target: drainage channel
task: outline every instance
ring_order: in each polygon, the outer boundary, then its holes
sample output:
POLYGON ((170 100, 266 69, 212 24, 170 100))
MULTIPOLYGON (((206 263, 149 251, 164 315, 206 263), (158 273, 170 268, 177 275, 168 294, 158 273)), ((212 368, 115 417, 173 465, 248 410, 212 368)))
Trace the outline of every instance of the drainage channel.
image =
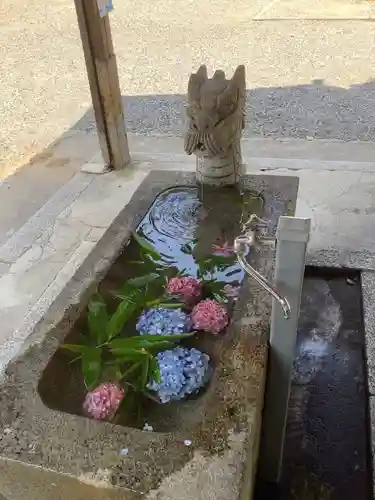
POLYGON ((306 269, 300 315, 285 445, 283 474, 280 486, 257 483, 255 500, 351 500, 355 498, 366 500, 372 499, 371 474, 371 462, 364 334, 359 273, 346 270, 337 270, 311 267, 306 269))

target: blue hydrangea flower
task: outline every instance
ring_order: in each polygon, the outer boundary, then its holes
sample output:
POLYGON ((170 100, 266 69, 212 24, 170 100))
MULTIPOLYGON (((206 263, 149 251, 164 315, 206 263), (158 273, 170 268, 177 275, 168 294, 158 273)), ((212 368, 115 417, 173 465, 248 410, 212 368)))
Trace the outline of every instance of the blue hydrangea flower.
POLYGON ((137 331, 142 334, 155 335, 168 335, 186 333, 191 332, 191 324, 190 317, 180 309, 168 309, 158 307, 160 308, 152 308, 144 311, 139 318, 136 327, 137 331))
POLYGON ((209 378, 211 370, 209 363, 210 359, 208 355, 194 348, 185 348, 179 347, 174 349, 161 352, 157 354, 157 359, 160 371, 161 382, 157 383, 152 379, 149 381, 148 388, 157 393, 161 403, 166 403, 172 400, 180 400, 189 395, 195 393, 206 384, 209 378))

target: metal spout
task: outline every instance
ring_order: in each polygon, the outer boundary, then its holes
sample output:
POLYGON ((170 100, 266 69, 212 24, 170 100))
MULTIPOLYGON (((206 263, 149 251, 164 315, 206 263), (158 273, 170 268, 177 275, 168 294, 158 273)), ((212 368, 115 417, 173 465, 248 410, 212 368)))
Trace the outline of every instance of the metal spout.
POLYGON ((241 235, 235 238, 234 243, 234 250, 237 256, 237 260, 246 273, 250 276, 279 303, 283 311, 284 318, 288 320, 291 316, 291 308, 286 297, 281 296, 273 286, 257 271, 248 263, 245 257, 249 250, 250 246, 254 245, 255 241, 255 231, 251 230, 245 235, 241 235))

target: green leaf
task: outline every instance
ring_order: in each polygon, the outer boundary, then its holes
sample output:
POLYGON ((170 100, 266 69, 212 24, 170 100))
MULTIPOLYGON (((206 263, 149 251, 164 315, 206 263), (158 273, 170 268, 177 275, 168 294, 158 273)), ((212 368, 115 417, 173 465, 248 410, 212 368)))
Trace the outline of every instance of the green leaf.
POLYGON ((203 286, 209 290, 211 292, 220 293, 224 287, 227 283, 223 281, 208 280, 203 282, 203 286))
POLYGON ((125 391, 125 395, 121 401, 118 409, 112 420, 112 424, 119 424, 122 419, 124 414, 128 415, 131 414, 134 407, 137 404, 136 395, 132 386, 127 384, 129 389, 125 391))
POLYGON ((167 341, 152 342, 144 341, 141 343, 133 343, 132 346, 134 347, 129 347, 111 348, 111 353, 120 359, 131 360, 138 359, 143 356, 148 355, 148 351, 153 350, 164 350, 171 349, 176 347, 175 343, 167 341))
POLYGON ((115 381, 119 381, 122 379, 121 364, 116 359, 116 362, 105 362, 105 363, 102 369, 102 378, 104 378, 104 376, 106 380, 115 381))
POLYGON ((241 272, 241 269, 237 268, 239 269, 235 269, 227 273, 226 274, 227 277, 231 277, 241 272))
POLYGON ((146 355, 149 353, 142 353, 122 354, 122 352, 118 352, 115 350, 110 352, 115 356, 116 356, 113 361, 108 361, 107 364, 118 364, 133 363, 141 359, 146 355))
POLYGON ((146 357, 148 358, 145 358, 142 364, 142 370, 140 382, 140 387, 141 389, 145 388, 148 382, 148 378, 150 362, 150 357, 146 357))
POLYGON ((224 286, 228 283, 221 281, 210 280, 208 281, 204 281, 204 286, 207 291, 211 294, 213 298, 219 302, 223 302, 227 303, 228 299, 223 290, 224 286))
POLYGON ((160 404, 160 400, 155 394, 150 391, 147 390, 147 388, 141 392, 148 398, 154 402, 158 404, 160 404))
POLYGON ((148 308, 157 306, 162 302, 162 298, 157 298, 159 299, 154 299, 146 302, 145 305, 148 308))
POLYGON ((145 251, 141 249, 140 252, 140 256, 144 268, 150 270, 151 272, 155 270, 158 266, 160 264, 154 260, 153 260, 152 256, 145 251))
POLYGON ((92 390, 97 384, 100 378, 102 368, 101 353, 101 349, 87 349, 84 353, 82 357, 82 368, 85 384, 88 390, 92 390))
POLYGON ((138 362, 136 363, 135 363, 126 370, 122 375, 122 380, 126 379, 139 368, 144 364, 142 362, 138 362))
POLYGON ((124 301, 128 302, 129 300, 129 293, 127 292, 122 293, 122 291, 120 290, 116 291, 111 291, 111 294, 115 297, 119 299, 121 299, 121 301, 124 301))
POLYGON ((163 350, 174 349, 172 348, 176 347, 175 343, 167 341, 154 342, 150 342, 144 341, 145 342, 141 344, 143 348, 149 350, 147 351, 154 350, 159 350, 157 351, 163 350))
POLYGON ((227 263, 235 261, 237 258, 236 254, 233 252, 232 254, 225 256, 227 255, 214 255, 216 254, 210 255, 208 259, 215 263, 227 263))
POLYGON ((130 285, 126 282, 119 290, 111 291, 111 294, 116 297, 121 299, 122 300, 131 301, 133 302, 135 298, 139 295, 139 297, 141 297, 141 293, 138 289, 136 293, 135 291, 135 287, 130 285))
POLYGON ((193 245, 191 243, 187 243, 183 245, 182 245, 180 249, 182 253, 184 253, 188 255, 192 255, 193 251, 193 245))
POLYGON ((131 337, 127 338, 130 340, 139 340, 137 341, 141 343, 144 341, 154 342, 176 340, 188 338, 193 336, 197 333, 195 332, 188 332, 190 333, 185 333, 169 335, 146 335, 148 334, 131 337))
POLYGON ((159 279, 160 279, 160 275, 156 273, 151 273, 138 277, 132 278, 128 280, 127 279, 127 284, 133 287, 142 287, 147 285, 159 279))
POLYGON ((203 277, 205 274, 214 272, 215 271, 223 271, 233 266, 236 259, 236 255, 227 257, 224 256, 212 255, 199 260, 197 263, 198 267, 198 274, 203 277))
POLYGON ((191 337, 196 334, 194 332, 188 334, 161 336, 145 335, 134 337, 130 337, 123 339, 119 339, 112 341, 109 345, 110 351, 117 357, 122 358, 130 356, 133 360, 141 355, 146 355, 151 351, 158 351, 172 349, 176 347, 174 340, 178 340, 191 337))
POLYGON ((151 376, 155 381, 156 383, 160 383, 161 381, 161 376, 160 371, 159 364, 156 358, 152 357, 150 360, 150 372, 151 376))
POLYGON ((229 302, 227 297, 223 294, 215 293, 213 293, 213 298, 218 302, 228 303, 229 302))
POLYGON ((69 365, 75 363, 77 361, 81 360, 82 356, 83 355, 80 355, 76 357, 70 361, 69 361, 68 365, 69 363, 69 365))
POLYGON ((180 275, 180 273, 179 269, 175 266, 172 266, 166 269, 163 269, 164 278, 167 280, 168 280, 176 276, 180 275))
POLYGON ((195 331, 190 333, 186 333, 173 335, 141 335, 130 337, 112 340, 109 344, 109 348, 112 350, 124 350, 138 348, 136 349, 141 349, 145 345, 152 345, 157 343, 166 341, 170 342, 173 340, 177 340, 187 338, 195 335, 195 331))
POLYGON ((184 268, 183 269, 178 271, 177 275, 180 276, 186 276, 184 277, 188 276, 187 270, 188 269, 184 268))
POLYGON ((90 300, 88 307, 88 325, 90 334, 98 345, 102 344, 106 340, 106 336, 108 320, 108 315, 106 305, 102 299, 98 296, 97 296, 90 300))
POLYGON ((159 302, 159 307, 161 307, 167 309, 178 309, 184 307, 184 304, 182 303, 175 303, 171 302, 169 303, 165 303, 161 302, 160 304, 159 302))
POLYGON ((138 359, 147 355, 148 355, 148 352, 142 348, 128 347, 116 347, 114 348, 110 348, 111 351, 115 356, 123 358, 128 357, 132 360, 138 359))
POLYGON ((112 339, 121 333, 127 320, 129 319, 136 310, 139 304, 140 298, 142 297, 140 291, 137 289, 133 289, 132 293, 125 297, 123 301, 119 305, 115 313, 111 317, 108 322, 106 331, 108 340, 112 339))
POLYGON ((90 349, 86 346, 82 345, 64 344, 60 346, 63 349, 69 350, 75 353, 82 354, 88 349, 90 349))
POLYGON ((148 301, 145 302, 145 306, 148 308, 157 306, 169 309, 174 309, 183 308, 185 305, 182 303, 177 301, 181 299, 181 297, 177 295, 169 295, 167 296, 163 296, 159 298, 148 301), (178 302, 173 301, 174 299, 178 302))
POLYGON ((144 238, 140 236, 135 232, 133 232, 133 237, 135 240, 143 250, 154 258, 154 259, 159 260, 161 259, 161 256, 151 244, 144 238))

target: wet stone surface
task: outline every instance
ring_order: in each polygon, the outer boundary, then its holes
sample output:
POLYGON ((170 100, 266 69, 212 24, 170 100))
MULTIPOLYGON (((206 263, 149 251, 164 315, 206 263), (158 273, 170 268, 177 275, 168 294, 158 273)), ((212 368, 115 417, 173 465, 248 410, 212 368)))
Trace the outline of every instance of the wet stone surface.
POLYGON ((367 386, 365 371, 364 332, 362 318, 361 293, 359 275, 354 272, 345 272, 313 268, 307 268, 302 300, 286 437, 284 471, 280 488, 258 484, 257 499, 304 500, 351 500, 355 498, 366 500, 372 499, 371 484, 371 458, 368 447, 369 439, 368 431, 367 386))

